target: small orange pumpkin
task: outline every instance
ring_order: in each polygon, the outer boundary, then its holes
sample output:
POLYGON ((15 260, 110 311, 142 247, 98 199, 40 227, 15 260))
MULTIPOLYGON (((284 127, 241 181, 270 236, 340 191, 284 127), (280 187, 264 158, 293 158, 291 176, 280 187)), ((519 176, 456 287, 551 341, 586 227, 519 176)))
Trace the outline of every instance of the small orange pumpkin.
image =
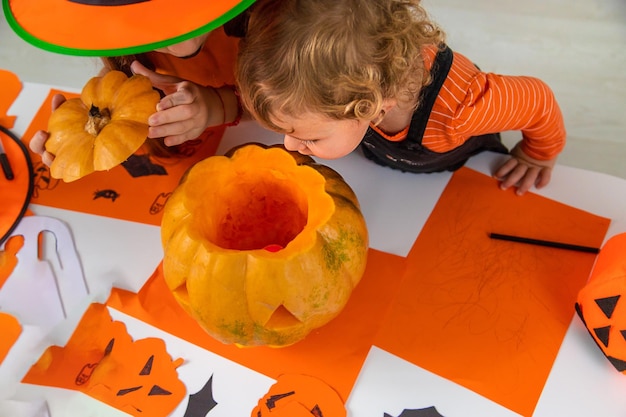
POLYGON ((52 177, 71 182, 95 171, 108 170, 122 163, 145 142, 148 132, 147 118, 156 111, 156 106, 160 98, 159 93, 153 89, 150 80, 141 74, 128 77, 121 71, 109 71, 104 76, 91 78, 84 87, 80 97, 67 100, 52 113, 48 123, 49 138, 45 144, 46 150, 56 156, 50 167, 52 177))
POLYGON ((303 339, 310 331, 327 323, 340 313, 365 270, 368 245, 367 228, 354 192, 337 172, 328 167, 317 163, 310 157, 286 151, 282 146, 268 147, 256 144, 247 144, 223 156, 214 156, 198 163, 190 169, 165 205, 161 231, 164 254, 163 266, 165 280, 179 303, 211 335, 222 342, 246 346, 266 345, 277 347, 290 345, 303 339))

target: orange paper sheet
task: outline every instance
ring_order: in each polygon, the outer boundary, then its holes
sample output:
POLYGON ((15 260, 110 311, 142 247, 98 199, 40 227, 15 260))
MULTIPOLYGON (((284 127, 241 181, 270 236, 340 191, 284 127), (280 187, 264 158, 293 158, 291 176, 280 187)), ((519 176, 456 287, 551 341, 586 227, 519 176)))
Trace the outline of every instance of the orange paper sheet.
POLYGON ((344 398, 348 396, 369 350, 374 336, 394 294, 404 266, 404 258, 377 251, 371 249, 368 254, 368 264, 365 274, 352 295, 347 305, 338 317, 325 326, 309 334, 305 340, 285 348, 273 348, 263 347, 243 348, 222 344, 211 337, 189 316, 180 307, 165 284, 160 265, 138 294, 115 288, 107 302, 110 306, 174 335, 273 378, 285 373, 314 375, 327 382, 344 398))
POLYGON ((573 315, 577 292, 587 281, 596 256, 592 254, 496 240, 487 237, 490 232, 508 234, 596 247, 600 247, 611 221, 533 194, 517 197, 513 190, 501 191, 492 178, 467 168, 455 172, 410 252, 407 261, 407 269, 390 313, 385 319, 376 338, 376 345, 419 366, 457 383, 524 416, 532 414, 573 315))
POLYGON ((92 304, 86 312, 65 347, 50 346, 22 379, 24 383, 50 386, 80 391, 133 416, 167 417, 186 396, 186 389, 183 383, 179 380, 176 368, 182 364, 182 359, 172 360, 166 350, 164 342, 160 339, 150 338, 133 341, 122 322, 112 320, 104 304, 92 304))
MULTIPOLYGON (((51 177, 49 168, 41 162, 40 156, 31 153, 35 174, 35 190, 32 202, 38 204, 125 220, 155 225, 160 225, 163 206, 186 170, 196 162, 209 156, 214 155, 224 132, 224 126, 206 130, 200 138, 185 143, 178 148, 180 156, 167 158, 150 155, 143 149, 139 150, 124 163, 108 171, 95 172, 75 181, 68 183, 51 177)), ((51 89, 47 98, 33 119, 24 136, 24 141, 28 143, 37 130, 47 130, 47 125, 51 110, 51 99, 54 94, 61 93, 68 99, 78 95, 51 89)))
POLYGON ((18 320, 11 315, 0 311, 0 334, 2 335, 0 338, 0 365, 4 361, 10 350, 20 336, 22 329, 18 320))

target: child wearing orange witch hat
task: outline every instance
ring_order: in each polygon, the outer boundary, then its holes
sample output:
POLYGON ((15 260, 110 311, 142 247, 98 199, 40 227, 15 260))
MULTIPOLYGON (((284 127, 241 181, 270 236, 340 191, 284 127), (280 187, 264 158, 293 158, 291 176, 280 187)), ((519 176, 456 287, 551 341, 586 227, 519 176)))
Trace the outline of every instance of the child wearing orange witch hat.
MULTIPOLYGON (((239 40, 245 32, 248 9, 255 0, 221 0, 213 3, 200 0, 186 0, 183 8, 177 0, 77 0, 67 1, 45 0, 2 0, 6 18, 13 30, 26 41, 40 48, 61 54, 102 57, 104 65, 101 75, 110 69, 145 75, 163 94, 155 112, 149 119, 149 138, 161 138, 167 148, 198 137, 208 128, 225 124, 236 124, 241 116, 241 109, 234 87, 234 67, 239 40)), ((31 151, 42 155, 43 162, 49 165, 55 156, 45 151, 44 145, 49 135, 44 131, 37 131, 30 142, 31 151)), ((57 94, 52 101, 53 110, 65 101, 65 97, 57 94)))

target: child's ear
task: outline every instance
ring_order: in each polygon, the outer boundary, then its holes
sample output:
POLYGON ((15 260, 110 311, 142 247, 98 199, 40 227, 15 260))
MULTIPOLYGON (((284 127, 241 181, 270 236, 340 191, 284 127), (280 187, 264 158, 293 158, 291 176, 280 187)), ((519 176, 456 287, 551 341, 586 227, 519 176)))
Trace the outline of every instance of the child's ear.
POLYGON ((393 98, 386 98, 385 100, 384 98, 382 105, 382 110, 385 112, 383 113, 387 113, 393 108, 397 105, 397 99, 393 98))

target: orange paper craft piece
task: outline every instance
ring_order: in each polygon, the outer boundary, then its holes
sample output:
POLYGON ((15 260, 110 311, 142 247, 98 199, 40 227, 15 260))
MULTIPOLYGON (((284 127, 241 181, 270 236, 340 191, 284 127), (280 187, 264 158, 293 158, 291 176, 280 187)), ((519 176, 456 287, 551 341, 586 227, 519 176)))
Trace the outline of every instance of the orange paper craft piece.
POLYGON ((17 265, 18 260, 17 257, 17 252, 23 247, 24 241, 24 237, 20 235, 18 236, 12 236, 6 241, 4 250, 0 250, 0 290, 17 265))
POLYGON ((283 373, 314 375, 328 382, 344 398, 349 395, 371 345, 375 334, 394 294, 404 266, 404 258, 370 249, 366 271, 343 311, 330 323, 312 332, 303 340, 291 346, 280 348, 261 347, 241 348, 231 345, 225 345, 209 336, 178 304, 164 282, 160 265, 138 294, 118 289, 113 290, 107 304, 125 313, 194 344, 275 379, 283 373))
POLYGON ((17 340, 22 330, 20 323, 16 318, 9 314, 0 311, 0 334, 2 335, 0 338, 0 364, 4 361, 10 350, 17 340))
MULTIPOLYGON (((35 190, 32 202, 38 204, 119 219, 160 226, 163 206, 182 176, 191 165, 200 160, 214 155, 226 127, 220 126, 205 131, 200 138, 188 142, 176 148, 181 156, 171 157, 158 157, 150 154, 142 147, 124 163, 108 171, 97 171, 69 184, 51 177, 49 168, 41 162, 41 157, 31 152, 35 174, 35 190)), ((79 95, 52 89, 23 136, 28 142, 37 130, 47 130, 47 125, 51 112, 51 97, 59 92, 69 99, 79 95)))
POLYGON ((265 396, 261 399, 251 413, 251 417, 311 417, 318 416, 345 417, 347 413, 343 401, 336 391, 319 379, 306 375, 289 375, 281 375, 265 396))
POLYGON ((85 313, 65 347, 50 346, 22 379, 24 383, 56 387, 79 391, 122 411, 134 416, 164 417, 169 415, 185 397, 186 389, 183 383, 179 380, 176 368, 182 364, 181 358, 173 361, 167 352, 163 340, 154 338, 149 338, 133 341, 122 322, 112 320, 105 305, 100 304, 92 304, 85 313))
POLYGON ((613 366, 620 372, 626 374, 626 232, 611 237, 602 248, 592 272, 589 281, 580 291, 578 295, 576 308, 579 315, 588 329, 591 336, 613 366))
POLYGON ((524 416, 532 414, 574 313, 576 294, 587 280, 596 256, 592 254, 489 239, 491 232, 597 247, 601 245, 610 222, 606 219, 530 193, 522 197, 516 196, 513 190, 501 191, 494 179, 466 167, 454 173, 408 256, 406 272, 396 298, 376 340, 376 346, 465 387, 524 416))
POLYGON ((7 128, 12 128, 16 117, 8 115, 8 110, 18 96, 22 88, 22 84, 17 75, 7 70, 0 69, 0 86, 2 86, 2 94, 0 94, 0 126, 7 128))

